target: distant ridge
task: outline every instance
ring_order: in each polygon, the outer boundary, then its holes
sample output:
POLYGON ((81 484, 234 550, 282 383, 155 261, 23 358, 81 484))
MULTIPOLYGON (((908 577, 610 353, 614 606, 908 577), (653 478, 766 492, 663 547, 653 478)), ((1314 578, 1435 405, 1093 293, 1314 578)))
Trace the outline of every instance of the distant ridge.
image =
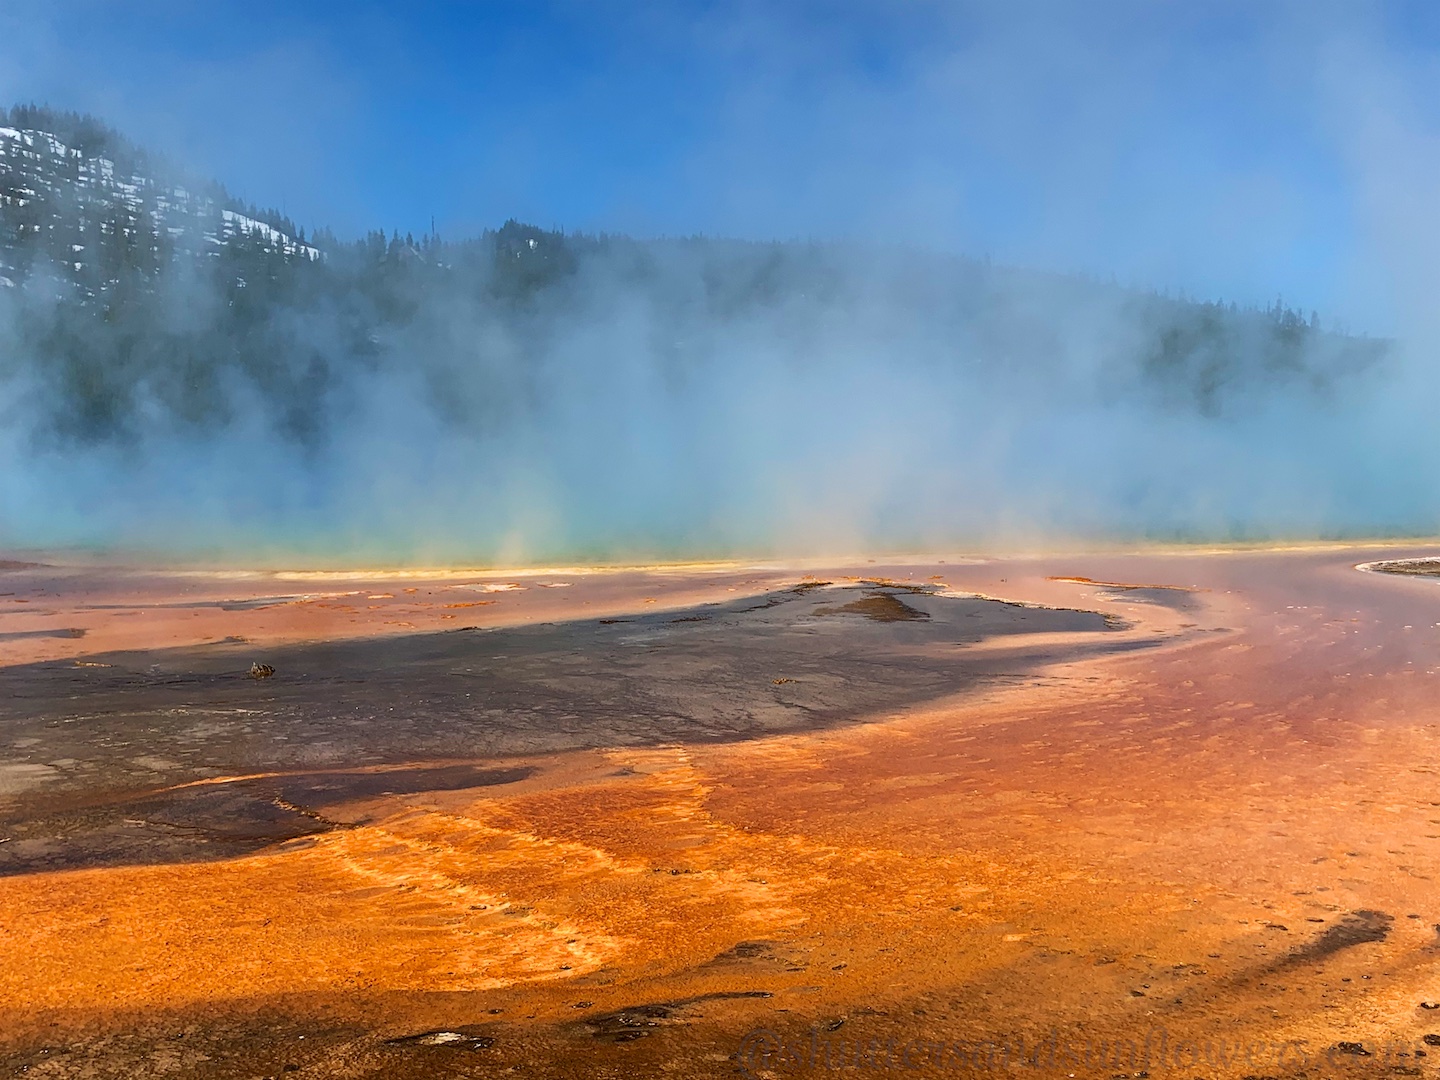
POLYGON ((317 446, 344 407, 345 389, 356 374, 394 369, 429 386, 438 420, 463 427, 496 423, 504 396, 544 393, 527 387, 557 338, 625 311, 641 312, 651 325, 643 361, 659 370, 694 373, 726 361, 716 336, 762 340, 799 363, 824 365, 837 348, 866 351, 880 363, 938 365, 990 383, 1058 384, 1076 364, 1089 365, 1109 393, 1145 397, 1158 407, 1220 417, 1273 393, 1323 398, 1385 356, 1386 343, 1323 330, 1318 319, 1276 304, 1263 311, 1170 298, 1073 276, 992 266, 989 262, 930 253, 811 242, 748 243, 702 238, 649 240, 555 232, 514 221, 461 242, 378 231, 346 243, 323 229, 311 235, 281 214, 241 204, 217 181, 192 177, 89 116, 25 104, 0 112, 0 293, 18 304, 16 357, 0 377, 21 375, 40 391, 35 419, 43 436, 86 441, 134 440, 156 425, 214 432, 240 415, 237 387, 263 402, 275 433, 300 446, 317 446))

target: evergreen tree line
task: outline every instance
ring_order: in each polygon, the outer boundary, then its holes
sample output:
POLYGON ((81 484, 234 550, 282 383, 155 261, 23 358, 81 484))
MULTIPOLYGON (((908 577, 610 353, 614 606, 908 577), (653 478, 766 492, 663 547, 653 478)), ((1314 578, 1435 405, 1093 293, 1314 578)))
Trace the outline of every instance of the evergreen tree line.
POLYGON ((1278 302, 1262 310, 1176 299, 1081 279, 992 266, 987 261, 810 242, 757 243, 701 238, 652 240, 558 232, 515 222, 461 241, 378 230, 348 242, 323 229, 306 234, 284 215, 238 203, 219 184, 194 182, 90 117, 26 105, 0 113, 0 127, 50 134, 68 153, 54 154, 47 140, 0 139, 0 278, 0 373, 37 388, 47 438, 125 442, 157 422, 203 431, 232 423, 257 401, 275 430, 301 447, 318 445, 345 404, 345 389, 356 374, 404 370, 432 388, 438 417, 459 425, 492 422, 496 399, 546 375, 543 367, 563 334, 620 312, 642 311, 650 329, 647 360, 674 377, 730 361, 722 342, 745 335, 823 367, 837 321, 859 328, 857 339, 887 362, 970 366, 994 379, 1058 379, 1053 364, 1081 339, 1097 344, 1092 361, 1118 393, 1142 393, 1163 406, 1219 416, 1275 389, 1324 398, 1383 358, 1386 343, 1336 332, 1278 302), (268 225, 284 237, 236 228, 225 210, 268 225), (1094 336, 1097 312, 1120 332, 1094 336))

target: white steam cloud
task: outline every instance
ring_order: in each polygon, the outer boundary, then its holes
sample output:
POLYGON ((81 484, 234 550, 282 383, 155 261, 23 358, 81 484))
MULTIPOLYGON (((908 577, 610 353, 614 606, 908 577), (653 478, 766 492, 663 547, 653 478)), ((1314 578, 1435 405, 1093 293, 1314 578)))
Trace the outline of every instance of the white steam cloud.
MULTIPOLYGON (((652 45, 674 48, 714 76, 708 125, 648 179, 622 171, 592 200, 545 209, 502 204, 537 174, 575 164, 560 151, 521 154, 508 174, 498 152, 478 201, 494 221, 514 212, 591 228, 845 238, 822 249, 837 286, 817 296, 808 276, 780 277, 767 303, 717 308, 712 259, 680 241, 654 244, 655 275, 637 285, 623 257, 582 257, 574 281, 519 319, 456 296, 432 300, 425 319, 379 343, 380 361, 348 364, 329 326, 301 327, 342 373, 325 388, 323 435, 302 445, 281 432, 274 395, 239 377, 228 387, 230 421, 200 432, 155 414, 129 442, 85 444, 47 438, 38 419, 54 409, 53 390, 14 343, 15 297, 0 293, 0 545, 31 548, 91 544, 220 557, 525 562, 1161 539, 1213 539, 1433 533, 1440 525, 1440 449, 1435 439, 1440 127, 1427 111, 1440 82, 1434 54, 1396 44, 1387 10, 1306 5, 1187 14, 1177 5, 917 5, 890 23, 885 55, 868 67, 848 62, 878 9, 830 31, 805 8, 733 7, 691 22, 650 14, 626 23, 652 45), (994 251, 1000 261, 1080 270, 1263 304, 1277 291, 1394 341, 1375 364, 1332 372, 1328 355, 1306 356, 1307 373, 1275 373, 1243 348, 1214 389, 1149 369, 1156 333, 1126 290, 1037 273, 986 269, 983 286, 948 291, 953 264, 926 251, 994 251), (1264 95, 1260 118, 1236 114, 1227 78, 1264 95), (1186 35, 1221 34, 1238 22, 1237 37, 1189 54, 1186 35), (1282 124, 1299 125, 1280 162, 1265 143, 1282 124), (1193 70, 1219 57, 1234 69, 1193 70)), ((145 87, 131 71, 113 95, 78 80, 79 100, 55 92, 66 54, 49 22, 50 60, 25 72, 38 92, 0 74, 0 94, 103 110, 107 100, 125 102, 119 122, 144 141, 145 87)), ((176 319, 210 299, 177 296, 176 319)), ((297 187, 318 192, 330 159, 297 187)))

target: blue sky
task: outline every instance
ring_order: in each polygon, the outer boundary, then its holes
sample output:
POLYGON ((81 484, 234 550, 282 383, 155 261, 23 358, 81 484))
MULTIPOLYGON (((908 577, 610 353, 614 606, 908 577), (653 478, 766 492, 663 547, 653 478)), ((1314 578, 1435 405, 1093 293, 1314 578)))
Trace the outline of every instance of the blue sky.
POLYGON ((1440 19, 1433 4, 1023 2, 517 3, 194 3, 0 0, 0 97, 92 111, 258 203, 279 206, 303 224, 354 234, 372 227, 462 235, 511 217, 584 230, 885 239, 1200 294, 1263 304, 1275 296, 1382 333, 1412 317, 1440 281, 1427 252, 1438 235, 1434 101, 1440 100, 1440 19))

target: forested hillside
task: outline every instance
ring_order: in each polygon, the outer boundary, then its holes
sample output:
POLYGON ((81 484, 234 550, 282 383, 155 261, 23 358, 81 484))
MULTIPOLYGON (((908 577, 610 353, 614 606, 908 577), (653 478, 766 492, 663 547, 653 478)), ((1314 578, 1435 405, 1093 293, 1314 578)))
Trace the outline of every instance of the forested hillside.
POLYGON ((1073 277, 997 267, 985 262, 916 251, 821 243, 750 243, 704 238, 648 240, 558 233, 512 222, 461 242, 377 231, 355 241, 305 231, 279 214, 239 204, 219 183, 191 178, 91 118, 20 106, 0 115, 0 318, 6 321, 0 375, 28 388, 37 438, 88 441, 137 439, 151 426, 215 431, 260 401, 275 432, 302 447, 316 445, 347 406, 347 385, 356 374, 397 370, 426 387, 440 422, 483 429, 546 393, 547 378, 604 378, 607 365, 642 363, 675 385, 734 363, 737 348, 823 380, 828 365, 864 356, 877 370, 959 372, 997 387, 1073 387, 1079 378, 1096 394, 1143 398, 1162 408, 1221 417, 1271 393, 1324 398, 1384 355, 1384 343, 1333 333, 1279 303, 1266 311, 1179 300, 1073 277), (619 357, 610 344, 585 353, 586 328, 617 320, 640 326, 619 357))

